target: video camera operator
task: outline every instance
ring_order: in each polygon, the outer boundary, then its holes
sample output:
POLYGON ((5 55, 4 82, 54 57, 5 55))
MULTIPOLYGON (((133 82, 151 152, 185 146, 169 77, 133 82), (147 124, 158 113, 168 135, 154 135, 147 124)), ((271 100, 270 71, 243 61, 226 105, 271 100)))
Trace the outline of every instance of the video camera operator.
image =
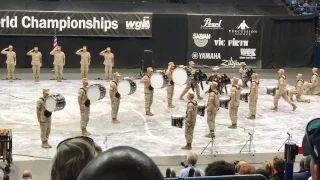
MULTIPOLYGON (((190 169, 196 167, 196 165, 198 158, 197 154, 193 153, 189 153, 187 156, 187 160, 185 162, 181 162, 181 163, 185 168, 180 171, 180 173, 179 177, 182 178, 188 177, 190 169)), ((200 171, 201 177, 204 177, 205 175, 204 171, 201 169, 197 169, 200 171)))

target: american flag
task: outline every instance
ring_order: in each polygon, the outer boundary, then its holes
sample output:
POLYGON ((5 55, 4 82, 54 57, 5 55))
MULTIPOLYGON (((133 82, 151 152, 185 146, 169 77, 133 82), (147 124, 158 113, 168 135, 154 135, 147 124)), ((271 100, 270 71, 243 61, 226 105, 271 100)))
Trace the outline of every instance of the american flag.
POLYGON ((56 47, 57 49, 58 43, 56 35, 56 29, 54 29, 54 37, 53 46, 54 50, 56 47))

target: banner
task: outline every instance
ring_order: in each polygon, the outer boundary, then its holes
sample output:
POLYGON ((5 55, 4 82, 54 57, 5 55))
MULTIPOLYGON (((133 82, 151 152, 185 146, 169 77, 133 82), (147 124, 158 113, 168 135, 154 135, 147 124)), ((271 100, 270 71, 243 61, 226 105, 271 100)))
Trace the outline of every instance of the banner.
POLYGON ((233 67, 240 66, 243 61, 248 65, 256 66, 261 58, 262 28, 262 17, 258 16, 225 16, 203 15, 190 15, 188 17, 188 42, 187 61, 193 60, 197 64, 202 65, 226 67, 233 67))
POLYGON ((128 37, 152 37, 152 13, 90 13, 68 12, 47 12, 25 11, 0 11, 0 35, 43 36, 52 36, 55 28, 58 36, 105 36, 128 37))

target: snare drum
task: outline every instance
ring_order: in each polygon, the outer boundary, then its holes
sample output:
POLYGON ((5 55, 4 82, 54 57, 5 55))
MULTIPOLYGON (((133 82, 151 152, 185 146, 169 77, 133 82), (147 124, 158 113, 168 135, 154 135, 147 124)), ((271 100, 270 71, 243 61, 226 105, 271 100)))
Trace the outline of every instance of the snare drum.
POLYGON ((228 109, 228 105, 230 101, 230 98, 228 97, 220 97, 219 100, 219 106, 222 108, 228 109))
POLYGON ((187 73, 187 72, 184 68, 178 67, 179 68, 175 68, 175 69, 172 73, 172 78, 173 82, 177 85, 182 85, 186 84, 187 81, 190 81, 191 73, 189 77, 187 73))
POLYGON ((182 128, 183 126, 183 122, 185 118, 186 117, 180 116, 172 116, 171 119, 171 125, 175 127, 182 128))
POLYGON ((65 105, 66 107, 66 102, 64 96, 60 95, 62 94, 55 93, 53 93, 49 95, 48 96, 45 101, 45 107, 47 111, 51 112, 55 111, 59 111, 63 109, 64 109, 65 105))
POLYGON ((244 91, 242 92, 241 92, 240 96, 240 100, 242 100, 246 102, 247 104, 248 102, 249 92, 244 91))
POLYGON ((163 88, 167 86, 169 82, 168 76, 163 73, 153 73, 150 79, 151 86, 156 89, 158 89, 163 88))
POLYGON ((268 86, 267 88, 266 86, 267 94, 270 95, 274 96, 276 93, 276 91, 277 87, 275 86, 268 86))
POLYGON ((198 115, 203 116, 204 116, 205 112, 205 110, 206 106, 203 104, 198 104, 198 115))
POLYGON ((120 95, 131 95, 136 91, 137 87, 136 82, 135 82, 131 79, 125 79, 121 80, 118 84, 118 91, 120 95))
POLYGON ((93 84, 89 86, 87 92, 87 96, 90 101, 95 101, 103 99, 106 95, 106 89, 103 85, 99 84, 93 84))

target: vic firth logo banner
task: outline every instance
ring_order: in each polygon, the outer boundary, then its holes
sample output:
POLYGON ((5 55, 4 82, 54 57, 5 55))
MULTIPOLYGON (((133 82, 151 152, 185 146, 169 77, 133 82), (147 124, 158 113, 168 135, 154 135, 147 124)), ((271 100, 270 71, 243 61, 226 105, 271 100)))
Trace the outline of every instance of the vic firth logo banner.
POLYGON ((262 17, 258 16, 224 16, 208 15, 188 14, 188 49, 186 62, 187 61, 193 60, 196 64, 212 66, 223 66, 233 68, 240 66, 243 61, 250 66, 255 66, 259 64, 258 61, 261 55, 260 51, 262 39, 262 17))
POLYGON ((152 37, 152 13, 90 13, 68 12, 46 12, 24 11, 0 11, 0 31, 1 35, 29 35, 52 36, 54 28, 56 31, 58 36, 105 36, 128 37, 152 37))

